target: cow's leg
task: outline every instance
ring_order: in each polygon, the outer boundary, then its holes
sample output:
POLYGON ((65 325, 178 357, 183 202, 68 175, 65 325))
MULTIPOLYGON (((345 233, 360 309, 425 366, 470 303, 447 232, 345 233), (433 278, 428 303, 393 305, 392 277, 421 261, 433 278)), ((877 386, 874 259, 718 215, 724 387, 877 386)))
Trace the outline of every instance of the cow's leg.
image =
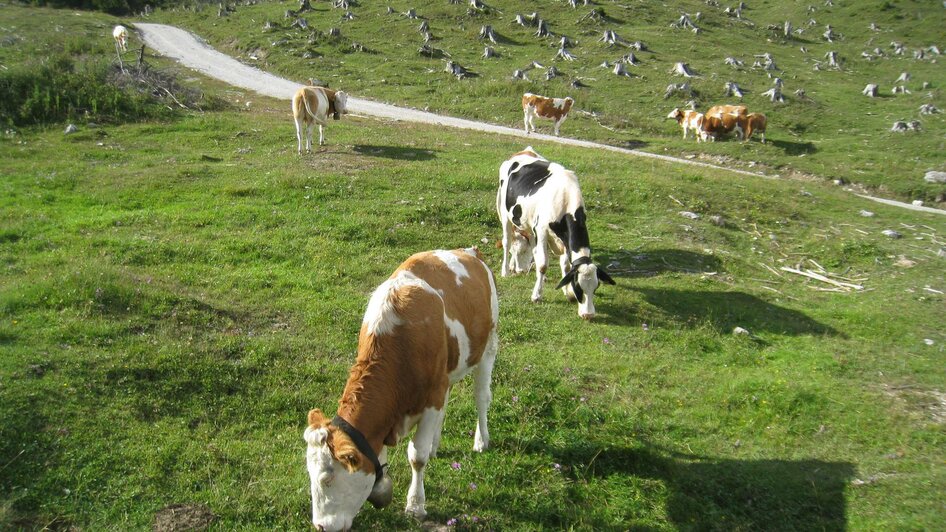
POLYGON ((524 112, 524 119, 523 117, 525 133, 528 135, 530 132, 530 113, 528 109, 525 109, 524 112))
POLYGON ((312 138, 315 125, 314 123, 309 123, 306 127, 306 152, 309 153, 311 152, 312 138))
POLYGON ((567 117, 567 115, 563 115, 557 120, 556 120, 554 128, 554 135, 559 136, 560 125, 564 122, 567 117))
POLYGON ((319 146, 324 146, 324 136, 323 125, 319 123, 319 146))
POLYGON ((449 388, 445 395, 443 407, 440 411, 440 415, 437 427, 434 431, 430 454, 430 458, 436 458, 441 439, 446 410, 451 390, 449 388))
POLYGON ((412 469, 412 478, 407 498, 405 512, 411 514, 420 519, 426 517, 425 502, 424 479, 425 469, 431 455, 434 433, 441 426, 443 411, 432 408, 428 408, 424 411, 418 424, 415 433, 408 446, 407 453, 412 469))
POLYGON ((303 136, 303 131, 305 127, 302 123, 300 118, 296 118, 295 122, 297 141, 297 153, 301 155, 302 154, 303 136))
POLYGON ((511 246, 512 244, 512 231, 507 220, 503 222, 503 234, 502 238, 503 252, 503 256, 501 270, 501 276, 505 277, 509 276, 508 255, 513 251, 511 246))
POLYGON ((763 130, 760 134, 760 139, 761 143, 765 144, 765 131, 763 130))
POLYGON ((491 376, 498 348, 498 337, 494 329, 491 333, 480 361, 475 370, 474 376, 476 405, 478 417, 473 447, 474 451, 481 452, 489 446, 489 434, 487 424, 487 414, 492 399, 491 384, 491 376))
POLYGON ((536 235, 536 243, 532 251, 536 268, 536 281, 531 298, 532 302, 537 302, 541 300, 548 263, 546 244, 547 233, 547 229, 539 229, 536 235))

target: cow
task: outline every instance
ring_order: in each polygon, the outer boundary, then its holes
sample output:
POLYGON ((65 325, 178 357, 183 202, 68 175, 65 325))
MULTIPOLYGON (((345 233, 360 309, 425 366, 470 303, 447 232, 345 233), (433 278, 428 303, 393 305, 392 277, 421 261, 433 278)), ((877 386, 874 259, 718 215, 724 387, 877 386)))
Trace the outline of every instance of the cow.
POLYGON ((562 98, 549 98, 529 93, 524 93, 522 100, 522 106, 524 114, 524 125, 526 134, 535 131, 534 121, 535 117, 547 118, 554 121, 554 134, 558 136, 561 123, 566 119, 569 111, 575 101, 570 97, 562 98))
POLYGON ((699 132, 698 141, 714 141, 723 135, 735 130, 739 138, 743 138, 747 127, 746 123, 747 119, 746 115, 732 114, 724 114, 712 115, 706 114, 702 119, 699 126, 699 132))
POLYGON ((765 115, 761 113, 752 113, 747 116, 747 126, 744 141, 748 141, 755 132, 759 132, 761 136, 761 142, 765 144, 765 136, 767 121, 767 119, 765 115))
POLYGON ((127 50, 128 32, 127 28, 122 25, 116 25, 113 30, 113 37, 115 41, 116 48, 122 52, 126 52, 127 50))
POLYGON ((686 139, 689 130, 694 131, 694 136, 698 136, 699 126, 700 122, 704 115, 694 110, 681 110, 680 108, 676 108, 667 115, 667 119, 675 119, 682 128, 683 130, 683 138, 686 139))
POLYGON ((539 155, 529 146, 501 164, 499 174, 500 182, 496 200, 496 207, 503 230, 503 257, 501 275, 505 277, 513 273, 509 263, 519 268, 515 271, 528 271, 528 260, 521 257, 527 252, 531 253, 536 269, 536 279, 531 298, 534 303, 541 300, 548 263, 547 250, 548 245, 558 254, 563 277, 556 287, 562 289, 569 300, 578 302, 578 314, 583 320, 595 317, 593 297, 600 283, 616 284, 604 269, 592 263, 590 243, 583 200, 577 176, 559 164, 551 162, 539 155))
POLYGON ((746 105, 718 105, 709 108, 706 112, 704 116, 719 116, 727 114, 746 116, 748 112, 746 105))
POLYGON ((424 482, 425 464, 437 454, 446 407, 453 384, 473 372, 475 401, 478 414, 473 449, 480 453, 488 447, 487 411, 491 400, 491 375, 498 348, 497 327, 499 312, 495 278, 476 248, 441 251, 420 252, 408 258, 371 295, 360 329, 356 360, 342 394, 336 416, 330 420, 317 407, 309 412, 304 436, 312 502, 312 524, 319 530, 347 530, 366 499, 378 508, 390 504, 394 492, 387 471, 387 446, 393 446, 416 427, 406 452, 413 471, 405 511, 419 518, 426 516, 424 482))
POLYGON ((297 153, 302 154, 303 138, 303 130, 305 130, 305 146, 306 152, 311 152, 312 137, 315 124, 319 126, 319 145, 324 146, 324 137, 323 126, 328 124, 329 115, 335 120, 339 120, 341 114, 347 114, 347 94, 341 90, 337 91, 317 86, 304 86, 297 90, 292 99, 292 109, 297 135, 297 153))

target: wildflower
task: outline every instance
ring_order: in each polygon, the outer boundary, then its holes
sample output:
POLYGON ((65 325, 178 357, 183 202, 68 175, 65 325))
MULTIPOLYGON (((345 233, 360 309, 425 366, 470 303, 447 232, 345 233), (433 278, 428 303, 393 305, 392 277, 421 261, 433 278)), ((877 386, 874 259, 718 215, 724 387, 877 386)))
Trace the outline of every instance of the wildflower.
POLYGON ((583 403, 587 401, 587 398, 583 396, 581 397, 580 398, 580 402, 582 402, 583 403))
POLYGON ((446 523, 447 526, 455 526, 457 523, 457 519, 455 518, 450 518, 446 523))
POLYGON ((649 330, 648 324, 646 323, 642 323, 642 330, 646 332, 647 331, 649 330))
POLYGON ((461 468, 461 464, 458 462, 454 462, 451 464, 451 468, 455 470, 460 470, 461 468))
POLYGON ((556 471, 560 471, 561 470, 561 466, 559 463, 555 463, 554 462, 553 467, 556 471))
POLYGON ((519 401, 519 397, 517 396, 512 396, 512 401, 513 403, 517 403, 519 401))
POLYGON ((469 489, 472 491, 477 489, 477 485, 476 484, 471 482, 469 485, 469 489))

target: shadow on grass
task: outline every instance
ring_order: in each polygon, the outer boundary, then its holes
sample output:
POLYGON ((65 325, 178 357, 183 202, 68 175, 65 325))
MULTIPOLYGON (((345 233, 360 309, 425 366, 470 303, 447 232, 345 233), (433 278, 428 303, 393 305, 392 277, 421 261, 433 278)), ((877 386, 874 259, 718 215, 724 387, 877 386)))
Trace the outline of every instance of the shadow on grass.
POLYGON ((386 158, 400 160, 427 161, 436 158, 435 150, 397 146, 363 145, 355 145, 352 150, 361 155, 386 158))
POLYGON ((698 273, 718 272, 723 271, 722 262, 717 256, 684 250, 668 249, 649 250, 637 253, 629 252, 611 252, 603 248, 597 255, 612 277, 638 278, 655 276, 667 272, 698 273), (616 266, 610 266, 616 262, 616 266))
POLYGON ((550 454, 558 463, 575 465, 566 472, 579 482, 613 481, 615 477, 638 477, 662 481, 667 488, 666 515, 678 528, 708 530, 846 530, 846 506, 844 491, 855 472, 854 464, 844 462, 830 462, 818 460, 734 460, 673 453, 646 445, 638 448, 601 448, 593 443, 580 442, 565 448, 548 448, 538 442, 532 451, 550 454))
POLYGON ((812 142, 796 142, 781 140, 768 140, 775 147, 783 150, 786 155, 794 155, 811 154, 816 153, 817 149, 812 142))
MULTIPOLYGON (((829 326, 812 319, 801 312, 776 305, 749 294, 729 291, 725 292, 682 290, 655 288, 640 288, 628 287, 642 295, 648 303, 674 319, 676 326, 693 327, 709 322, 720 334, 729 334, 737 327, 741 327, 755 334, 766 332, 784 335, 827 335, 847 338, 845 334, 829 326)), ((640 321, 634 312, 615 307, 608 302, 603 301, 597 305, 600 314, 594 319, 602 323, 623 326, 640 326, 640 321)))

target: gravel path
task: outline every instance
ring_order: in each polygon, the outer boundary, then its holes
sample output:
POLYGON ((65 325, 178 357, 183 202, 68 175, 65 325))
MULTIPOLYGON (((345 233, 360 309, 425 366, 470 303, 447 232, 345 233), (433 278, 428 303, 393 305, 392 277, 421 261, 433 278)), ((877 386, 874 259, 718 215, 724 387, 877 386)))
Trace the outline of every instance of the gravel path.
MULTIPOLYGON (((231 57, 216 51, 200 38, 184 30, 168 25, 145 23, 134 23, 135 27, 145 44, 160 54, 173 59, 188 67, 232 85, 257 92, 264 95, 289 101, 302 82, 281 78, 242 63, 231 57)), ((347 102, 350 112, 370 117, 430 124, 564 144, 574 146, 605 150, 680 164, 717 169, 739 174, 772 179, 765 174, 718 166, 706 163, 580 140, 534 133, 527 136, 523 130, 452 117, 370 101, 350 96, 347 102)), ((867 196, 859 197, 917 211, 946 214, 946 211, 867 196)))

